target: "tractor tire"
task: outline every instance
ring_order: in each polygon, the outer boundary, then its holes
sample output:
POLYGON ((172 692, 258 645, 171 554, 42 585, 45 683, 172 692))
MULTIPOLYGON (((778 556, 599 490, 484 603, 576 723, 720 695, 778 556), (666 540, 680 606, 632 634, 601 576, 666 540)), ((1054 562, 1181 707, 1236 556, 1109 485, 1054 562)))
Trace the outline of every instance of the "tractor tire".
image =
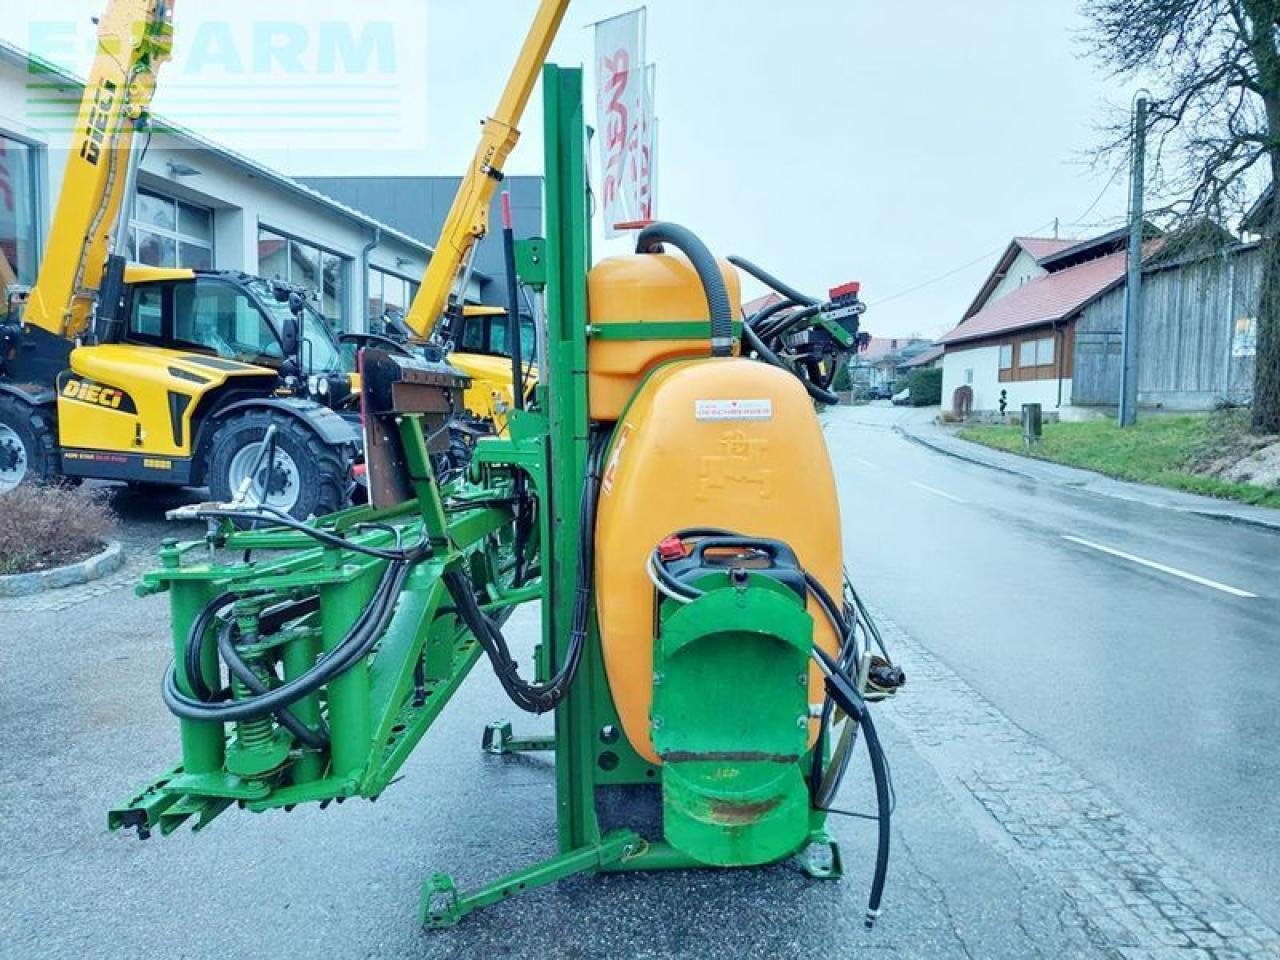
POLYGON ((270 475, 265 467, 259 469, 253 488, 254 496, 262 498, 264 480, 269 485, 265 502, 300 520, 323 516, 346 508, 354 452, 349 447, 329 445, 297 418, 269 410, 251 410, 232 417, 217 426, 210 448, 205 476, 214 500, 221 503, 232 500, 257 461, 264 436, 272 425, 276 427, 276 456, 270 475))
POLYGON ((24 484, 47 485, 59 481, 59 461, 55 422, 51 411, 46 408, 32 405, 12 396, 0 394, 0 494, 24 484))

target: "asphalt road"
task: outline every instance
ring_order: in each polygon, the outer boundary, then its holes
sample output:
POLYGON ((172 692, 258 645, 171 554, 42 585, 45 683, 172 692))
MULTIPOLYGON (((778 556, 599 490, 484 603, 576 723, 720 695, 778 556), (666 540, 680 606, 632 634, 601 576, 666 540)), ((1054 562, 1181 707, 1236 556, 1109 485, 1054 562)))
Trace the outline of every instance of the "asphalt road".
POLYGON ((1034 482, 947 457, 904 439, 892 426, 917 414, 883 406, 832 411, 827 434, 840 480, 848 563, 863 592, 1016 722, 1109 789, 1112 796, 1273 925, 1280 924, 1280 584, 1280 533, 1034 482))
MULTIPOLYGON (((452 931, 424 934, 414 922, 419 883, 435 869, 453 872, 464 889, 529 864, 554 852, 554 790, 549 758, 489 757, 478 750, 482 725, 502 716, 535 733, 547 722, 517 719, 486 668, 477 669, 380 801, 257 816, 230 811, 204 832, 142 842, 105 832, 105 810, 173 763, 178 744, 157 690, 168 658, 165 597, 134 599, 129 589, 167 528, 159 518, 170 501, 117 493, 132 557, 128 569, 104 582, 28 600, 0 601, 0 958, 145 957, 692 957, 1115 958, 1204 957, 1276 960, 1280 936, 1255 920, 1259 912, 1275 922, 1276 800, 1266 794, 1276 775, 1275 536, 1039 488, 923 450, 891 432, 895 410, 873 408, 828 414, 829 440, 842 487, 847 550, 854 576, 878 611, 910 680, 901 702, 881 708, 898 794, 887 912, 873 932, 861 927, 874 833, 861 821, 833 818, 848 872, 840 883, 810 881, 789 864, 758 870, 575 878, 476 914, 452 931), (1063 539, 1064 534, 1165 564, 1259 597, 1243 599, 1063 539)), ((537 611, 527 608, 508 630, 527 653, 534 637, 537 611)), ((864 768, 840 799, 846 808, 870 807, 864 768)))

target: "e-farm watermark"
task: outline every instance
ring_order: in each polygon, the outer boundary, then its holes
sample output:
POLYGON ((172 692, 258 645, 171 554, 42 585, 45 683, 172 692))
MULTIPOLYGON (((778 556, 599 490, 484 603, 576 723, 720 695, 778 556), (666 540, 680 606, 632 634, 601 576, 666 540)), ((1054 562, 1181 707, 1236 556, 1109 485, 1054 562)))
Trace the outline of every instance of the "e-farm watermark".
MULTIPOLYGON (((173 59, 161 67, 152 111, 166 120, 245 152, 291 150, 426 149, 427 4, 419 0, 382 0, 362 5, 321 0, 221 0, 217 5, 196 0, 180 0, 175 5, 173 59)), ((54 0, 10 23, 7 34, 22 37, 24 18, 26 45, 33 57, 28 86, 26 123, 52 140, 68 141, 75 133, 81 91, 62 76, 86 77, 101 52, 92 15, 103 0, 54 0)))

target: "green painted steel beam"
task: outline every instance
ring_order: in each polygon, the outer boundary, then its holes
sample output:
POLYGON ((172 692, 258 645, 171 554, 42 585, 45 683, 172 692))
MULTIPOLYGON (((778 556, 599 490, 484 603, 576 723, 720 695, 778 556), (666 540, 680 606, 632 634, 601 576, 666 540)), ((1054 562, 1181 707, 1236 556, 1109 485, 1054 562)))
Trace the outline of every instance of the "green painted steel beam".
POLYGON ((420 905, 420 920, 427 928, 437 929, 452 927, 471 912, 503 901, 511 897, 561 880, 570 876, 597 872, 632 855, 642 847, 644 841, 633 830, 613 831, 596 843, 570 850, 464 895, 460 895, 452 878, 443 874, 435 874, 424 883, 420 905))
MULTIPOLYGON (((607 341, 709 340, 711 336, 710 320, 666 320, 661 321, 626 322, 599 321, 588 326, 587 334, 591 339, 607 341)), ((733 324, 735 338, 740 338, 743 324, 740 320, 733 324)))

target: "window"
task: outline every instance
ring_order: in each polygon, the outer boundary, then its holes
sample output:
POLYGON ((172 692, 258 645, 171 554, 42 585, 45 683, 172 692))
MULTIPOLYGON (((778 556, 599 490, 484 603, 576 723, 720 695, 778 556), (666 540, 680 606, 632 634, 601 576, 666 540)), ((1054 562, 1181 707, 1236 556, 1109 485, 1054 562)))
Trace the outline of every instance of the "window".
POLYGON ((281 359, 282 351, 278 339, 262 313, 244 292, 217 280, 200 280, 195 283, 176 284, 174 311, 175 339, 210 350, 223 358, 252 360, 262 357, 281 359))
POLYGON ((1053 337, 1038 339, 1036 352, 1037 364, 1041 366, 1054 364, 1055 358, 1055 341, 1053 337))
MULTIPOLYGON (((511 355, 508 346, 508 316, 504 313, 492 316, 472 316, 464 319, 458 342, 458 348, 460 352, 507 357, 511 355)), ((531 318, 522 314, 520 321, 521 358, 525 363, 536 362, 536 331, 531 318)))
POLYGON ((130 258, 136 262, 158 267, 182 267, 196 269, 213 269, 213 213, 209 210, 141 189, 137 193, 133 219, 130 228, 130 258))
POLYGON ((24 143, 0 134, 0 295, 8 285, 18 283, 30 285, 35 282, 39 255, 37 229, 36 149, 24 143))
MULTIPOLYGON (((418 289, 418 284, 402 277, 375 267, 370 267, 368 277, 368 311, 370 321, 379 321, 388 311, 406 314, 418 289)), ((371 324, 373 330, 376 324, 371 324)))
POLYGON ((973 368, 967 368, 965 371, 965 381, 967 385, 972 385, 974 378, 974 372, 973 368))
POLYGON ((340 255, 265 228, 259 228, 259 272, 264 278, 280 280, 302 287, 310 293, 329 324, 336 329, 346 329, 346 313, 349 260, 340 255))
POLYGON ((158 340, 163 338, 163 310, 165 287, 158 286, 138 287, 133 299, 133 310, 130 325, 130 332, 143 338, 153 338, 158 340))
POLYGON ((999 361, 999 370, 1006 371, 1011 369, 1013 364, 1013 348, 1011 344, 1004 344, 1000 346, 999 361))
POLYGON ((1037 366, 1036 355, 1036 341, 1030 340, 1028 341, 1023 341, 1018 344, 1018 366, 1022 368, 1027 368, 1037 366))

